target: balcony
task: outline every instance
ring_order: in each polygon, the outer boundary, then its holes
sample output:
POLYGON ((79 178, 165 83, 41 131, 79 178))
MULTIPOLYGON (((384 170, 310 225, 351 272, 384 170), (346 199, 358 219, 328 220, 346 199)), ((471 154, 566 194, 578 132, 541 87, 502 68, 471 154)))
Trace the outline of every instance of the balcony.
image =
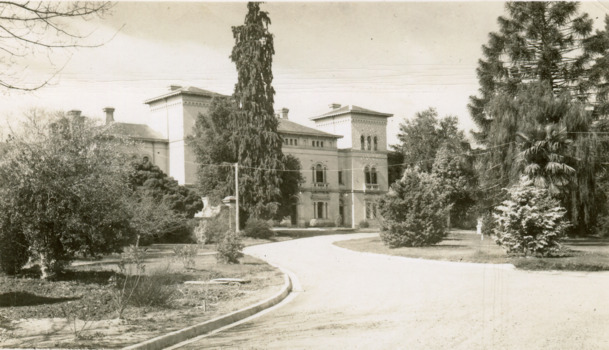
POLYGON ((313 183, 312 186, 312 191, 322 192, 324 191, 328 191, 329 189, 329 183, 313 183))
POLYGON ((380 191, 380 188, 378 184, 365 184, 365 191, 369 191, 372 192, 376 191, 380 191))

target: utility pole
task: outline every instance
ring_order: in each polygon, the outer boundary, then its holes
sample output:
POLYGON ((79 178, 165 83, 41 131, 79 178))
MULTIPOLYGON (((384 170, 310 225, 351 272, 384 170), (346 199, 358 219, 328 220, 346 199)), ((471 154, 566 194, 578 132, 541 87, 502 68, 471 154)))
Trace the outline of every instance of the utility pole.
POLYGON ((238 174, 238 162, 236 162, 235 165, 235 188, 236 208, 236 215, 235 213, 236 221, 236 233, 240 232, 239 225, 239 195, 238 174))

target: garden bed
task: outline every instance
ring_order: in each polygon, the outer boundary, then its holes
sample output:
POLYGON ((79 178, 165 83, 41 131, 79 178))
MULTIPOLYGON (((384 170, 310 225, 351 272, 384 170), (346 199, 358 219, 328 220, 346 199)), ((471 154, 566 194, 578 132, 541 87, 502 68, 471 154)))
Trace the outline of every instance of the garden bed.
POLYGON ((473 231, 457 230, 451 232, 446 239, 436 245, 415 248, 405 247, 392 249, 385 246, 379 237, 368 238, 336 242, 337 246, 357 251, 425 259, 464 262, 500 264, 512 264, 519 269, 532 270, 558 270, 581 271, 604 271, 609 270, 609 240, 596 238, 568 239, 564 241, 562 251, 555 257, 540 258, 536 257, 510 256, 488 236, 483 239, 473 231))
POLYGON ((207 251, 202 251, 195 257, 193 266, 189 269, 168 250, 169 246, 150 248, 151 254, 145 258, 145 275, 138 283, 150 285, 150 294, 143 293, 133 296, 121 319, 117 319, 116 284, 118 266, 113 256, 100 261, 75 264, 54 281, 38 280, 36 270, 30 270, 15 278, 0 275, 0 348, 48 348, 52 347, 71 348, 119 348, 136 343, 220 316, 266 299, 276 293, 284 283, 282 272, 259 260, 246 255, 237 266, 217 264, 214 255, 207 251), (184 284, 185 281, 208 281, 215 278, 243 278, 249 283, 224 285, 210 284, 184 284), (156 305, 147 305, 154 298, 156 305), (157 289, 160 284, 164 289, 157 289))

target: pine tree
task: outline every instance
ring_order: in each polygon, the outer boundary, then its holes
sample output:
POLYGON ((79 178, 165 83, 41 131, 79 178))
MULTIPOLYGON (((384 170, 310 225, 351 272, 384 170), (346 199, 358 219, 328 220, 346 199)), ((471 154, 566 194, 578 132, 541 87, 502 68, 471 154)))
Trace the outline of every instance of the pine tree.
POLYGON ((236 133, 232 137, 231 142, 237 153, 240 170, 240 197, 244 210, 253 217, 269 218, 277 211, 277 198, 281 195, 280 191, 281 179, 279 171, 283 170, 281 149, 282 140, 277 131, 278 121, 274 115, 273 105, 275 92, 271 84, 273 79, 272 68, 272 59, 274 52, 273 37, 267 28, 271 22, 267 12, 261 11, 259 3, 251 2, 247 5, 248 10, 244 24, 232 28, 235 43, 230 58, 236 65, 239 80, 235 86, 234 95, 238 110, 234 119, 236 133))
POLYGON ((489 33, 489 42, 482 47, 484 59, 479 60, 477 71, 480 87, 480 96, 471 96, 469 105, 470 113, 479 130, 475 135, 477 141, 490 146, 496 145, 489 131, 495 117, 488 112, 488 103, 498 93, 514 94, 519 85, 536 81, 549 84, 556 94, 567 88, 575 98, 585 99, 591 87, 586 81, 585 71, 591 56, 582 52, 583 42, 592 32, 592 21, 587 14, 578 14, 579 3, 574 2, 538 2, 511 2, 506 4, 507 17, 498 17, 500 31, 489 33))

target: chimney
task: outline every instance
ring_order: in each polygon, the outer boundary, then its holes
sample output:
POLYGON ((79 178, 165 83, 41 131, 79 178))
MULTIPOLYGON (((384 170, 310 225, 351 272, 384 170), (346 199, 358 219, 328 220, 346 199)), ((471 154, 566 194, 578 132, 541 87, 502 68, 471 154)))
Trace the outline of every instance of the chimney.
POLYGON ((178 90, 182 88, 182 86, 178 85, 170 85, 169 88, 170 91, 173 91, 178 90))
POLYGON ((341 107, 341 104, 333 103, 329 105, 329 108, 333 110, 338 109, 341 107))
POLYGON ((79 118, 81 115, 81 111, 79 110, 71 110, 67 112, 67 115, 70 117, 79 118))
POLYGON ((102 109, 105 114, 106 118, 106 125, 110 124, 114 122, 114 114, 113 116, 115 109, 112 107, 106 107, 102 109))
POLYGON ((289 109, 284 107, 280 111, 282 120, 283 119, 289 120, 288 119, 288 115, 289 109))

